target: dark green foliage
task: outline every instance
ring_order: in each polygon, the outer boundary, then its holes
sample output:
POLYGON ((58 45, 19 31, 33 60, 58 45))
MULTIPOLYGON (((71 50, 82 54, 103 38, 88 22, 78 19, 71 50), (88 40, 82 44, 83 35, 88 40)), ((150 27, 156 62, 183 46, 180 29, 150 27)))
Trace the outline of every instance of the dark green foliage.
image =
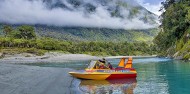
POLYGON ((20 39, 35 39, 36 37, 35 30, 34 32, 34 27, 26 25, 24 25, 20 26, 15 29, 14 30, 11 26, 5 25, 3 26, 3 30, 5 37, 13 38, 20 39))
POLYGON ((170 48, 174 48, 177 49, 173 51, 173 52, 177 51, 176 52, 180 50, 187 41, 187 36, 189 33, 188 31, 190 27, 190 23, 189 19, 190 11, 189 13, 190 7, 190 1, 188 0, 177 0, 179 1, 171 0, 167 0, 161 4, 163 4, 162 10, 163 9, 167 10, 161 15, 162 20, 161 18, 162 23, 161 27, 162 29, 160 33, 158 34, 154 40, 154 43, 157 44, 159 50, 166 55, 167 55, 167 52, 172 52, 168 49, 170 48))
POLYGON ((19 35, 21 35, 17 38, 31 39, 35 39, 36 37, 34 29, 34 27, 25 25, 18 27, 19 35))
POLYGON ((12 33, 10 32, 14 29, 12 27, 8 25, 4 25, 3 27, 3 31, 6 37, 9 33, 12 33))
MULTIPOLYGON (((143 42, 136 43, 120 42, 122 43, 106 42, 81 42, 75 43, 77 42, 71 42, 61 41, 50 38, 43 38, 35 40, 18 39, 6 38, 2 38, 4 37, 0 38, 0 47, 9 47, 30 48, 48 50, 55 50, 72 53, 74 54, 79 53, 83 54, 82 53, 94 55, 145 55, 156 54, 156 50, 154 49, 152 45, 149 45, 143 42)), ((31 49, 28 52, 32 53, 33 49, 31 49)), ((33 52, 36 53, 36 51, 33 52)))
MULTIPOLYGON (((161 3, 163 5, 160 10, 168 9, 168 7, 170 7, 170 5, 171 5, 175 3, 175 0, 167 0, 161 3)), ((179 0, 180 1, 180 0, 179 0)), ((182 0, 181 1, 182 1, 182 0)))

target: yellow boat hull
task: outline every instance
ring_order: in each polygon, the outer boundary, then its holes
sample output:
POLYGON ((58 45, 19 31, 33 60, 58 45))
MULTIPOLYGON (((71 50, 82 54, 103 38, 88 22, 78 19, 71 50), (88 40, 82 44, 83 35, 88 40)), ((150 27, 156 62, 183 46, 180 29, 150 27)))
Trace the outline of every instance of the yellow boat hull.
POLYGON ((70 72, 68 73, 77 78, 83 79, 87 79, 98 80, 103 80, 109 77, 110 75, 111 74, 99 73, 100 74, 94 73, 82 73, 74 72, 70 72))
POLYGON ((127 72, 129 73, 119 72, 110 73, 102 72, 70 72, 68 73, 75 77, 77 78, 84 79, 99 80, 115 79, 132 78, 135 78, 136 76, 136 71, 134 72, 127 72))

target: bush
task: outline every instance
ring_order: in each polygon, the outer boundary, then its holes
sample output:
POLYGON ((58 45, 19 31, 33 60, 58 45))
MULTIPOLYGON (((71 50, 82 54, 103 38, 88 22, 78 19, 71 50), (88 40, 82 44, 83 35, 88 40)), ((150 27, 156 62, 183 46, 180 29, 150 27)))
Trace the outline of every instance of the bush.
POLYGON ((188 53, 184 55, 183 59, 186 60, 190 59, 190 53, 188 53))

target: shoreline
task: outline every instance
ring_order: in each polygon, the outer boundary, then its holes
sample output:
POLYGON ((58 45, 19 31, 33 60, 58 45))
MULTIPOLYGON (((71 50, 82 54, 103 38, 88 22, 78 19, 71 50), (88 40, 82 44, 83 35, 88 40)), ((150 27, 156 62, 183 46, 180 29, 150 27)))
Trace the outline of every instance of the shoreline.
POLYGON ((69 54, 54 52, 47 52, 49 53, 45 53, 45 55, 41 56, 37 56, 33 54, 28 53, 24 53, 11 55, 6 55, 2 58, 0 59, 0 63, 32 63, 45 62, 60 63, 64 63, 72 61, 78 61, 78 60, 82 61, 91 60, 95 60, 100 59, 100 57, 94 56, 83 54, 69 54))
MULTIPOLYGON (((4 57, 2 58, 0 58, 0 63, 63 63, 75 61, 79 61, 96 60, 101 59, 104 57, 102 56, 93 56, 85 54, 68 54, 56 52, 50 52, 46 53, 42 56, 37 56, 33 54, 27 53, 16 54, 10 55, 4 55, 4 57)), ((136 59, 139 58, 153 58, 158 56, 154 55, 151 55, 153 56, 108 56, 103 58, 108 59, 115 59, 132 57, 136 59)))

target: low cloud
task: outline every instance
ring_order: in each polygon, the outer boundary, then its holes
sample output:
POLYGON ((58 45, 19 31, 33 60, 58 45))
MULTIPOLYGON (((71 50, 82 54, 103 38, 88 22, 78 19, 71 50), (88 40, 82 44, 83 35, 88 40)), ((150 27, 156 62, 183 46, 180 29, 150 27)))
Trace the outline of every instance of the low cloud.
MULTIPOLYGON (((117 17, 112 17, 108 11, 106 6, 103 6, 99 4, 96 4, 96 8, 97 7, 95 12, 90 14, 86 14, 84 11, 84 8, 80 8, 76 10, 72 10, 60 8, 56 8, 52 9, 47 8, 47 4, 45 3, 41 0, 0 0, 0 21, 1 23, 20 24, 32 24, 30 25, 39 24, 53 26, 64 26, 85 27, 97 27, 101 28, 122 29, 144 29, 153 28, 157 26, 155 25, 151 25, 147 23, 145 23, 137 17, 132 19, 117 17)), ((61 2, 62 2, 72 9, 74 7, 65 1, 67 0, 62 0, 61 2)), ((94 3, 93 0, 86 0, 86 2, 90 2, 94 3)), ((122 9, 123 13, 128 13, 128 11, 127 10, 123 10, 122 9)), ((55 1, 57 0, 52 0, 55 1)))
POLYGON ((160 0, 159 3, 155 4, 145 3, 145 0, 136 0, 137 2, 148 10, 154 13, 159 16, 160 16, 162 12, 160 11, 159 11, 162 5, 161 6, 161 2, 163 2, 163 0, 160 0))

